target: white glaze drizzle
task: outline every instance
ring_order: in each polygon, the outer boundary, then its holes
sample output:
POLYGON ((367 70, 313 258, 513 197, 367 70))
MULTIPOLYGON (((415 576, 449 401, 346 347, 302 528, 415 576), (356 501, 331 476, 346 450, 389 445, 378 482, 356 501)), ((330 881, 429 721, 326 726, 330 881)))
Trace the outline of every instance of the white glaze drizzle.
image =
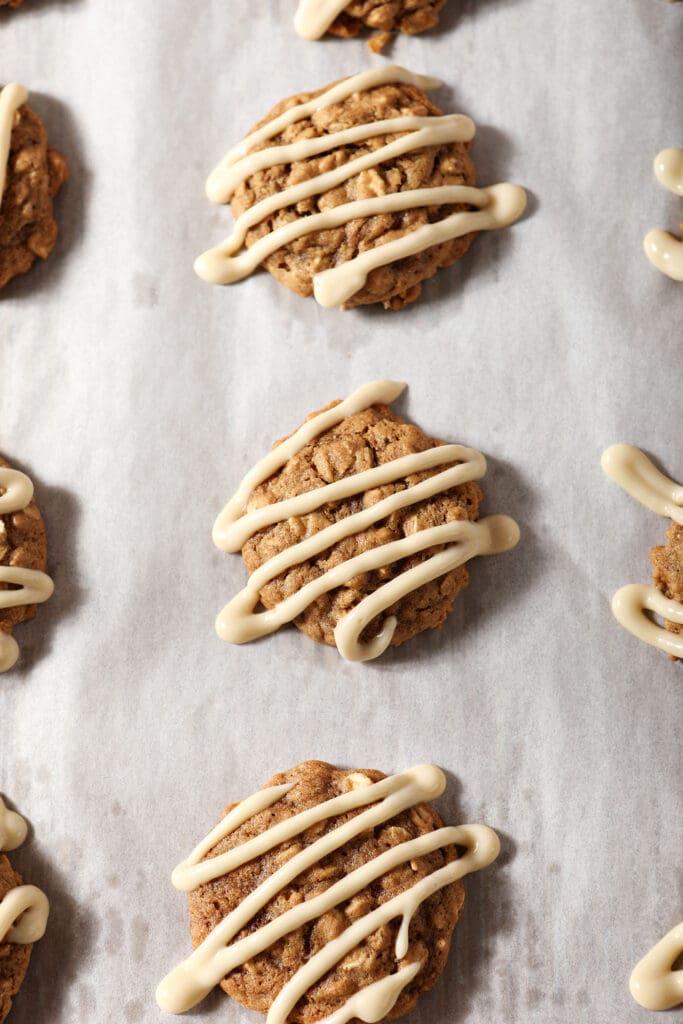
POLYGON ((629 984, 630 991, 634 999, 644 1008, 652 1010, 667 1010, 683 1003, 683 970, 672 971, 673 964, 683 952, 683 922, 674 928, 655 945, 637 965, 632 973, 629 984))
POLYGON ((654 173, 661 185, 679 197, 683 197, 683 148, 667 148, 658 153, 654 161, 654 173))
MULTIPOLYGON (((610 447, 602 455, 601 464, 605 473, 640 504, 662 516, 670 518, 683 526, 683 487, 662 473, 641 450, 631 445, 618 444, 610 447)), ((647 612, 656 614, 671 622, 683 624, 683 603, 669 599, 652 585, 630 584, 617 591, 612 600, 612 611, 619 623, 636 637, 676 658, 683 658, 683 636, 664 629, 651 620, 647 612)))
MULTIPOLYGON (((30 944, 42 938, 45 931, 49 912, 49 903, 44 893, 33 885, 21 885, 13 888, 0 900, 0 946, 4 943, 30 944)), ((0 797, 0 852, 17 848, 27 836, 27 823, 18 813, 9 811, 0 797)))
POLYGON ((339 404, 308 420, 287 440, 272 450, 248 473, 216 521, 213 532, 214 543, 224 551, 239 551, 249 537, 268 525, 309 513, 328 503, 338 501, 434 467, 457 463, 426 479, 393 494, 333 524, 271 558, 251 574, 246 586, 221 612, 215 625, 219 634, 226 642, 243 643, 272 633, 301 614, 318 597, 360 575, 440 544, 448 547, 390 581, 365 598, 341 619, 335 630, 335 643, 346 660, 363 661, 378 657, 391 642, 398 621, 389 616, 378 636, 362 643, 359 639, 367 624, 408 593, 456 568, 478 554, 495 554, 511 549, 520 540, 517 524, 506 516, 491 516, 475 523, 463 520, 415 532, 399 540, 364 552, 324 573, 267 611, 255 612, 261 589, 271 580, 293 566, 310 559, 345 538, 360 532, 393 513, 468 481, 479 479, 487 472, 483 454, 460 445, 442 445, 389 462, 248 513, 246 509, 250 493, 312 440, 347 417, 377 403, 390 403, 406 386, 397 382, 381 381, 365 385, 339 404))
POLYGON ((349 3, 349 0, 300 0, 295 18, 295 31, 303 38, 311 40, 320 39, 328 30, 337 17, 349 3))
MULTIPOLYGON (((305 831, 317 823, 358 808, 368 808, 296 853, 253 891, 213 929, 192 955, 163 979, 156 992, 160 1008, 179 1014, 200 1002, 225 975, 287 935, 355 895, 391 869, 433 851, 455 844, 466 847, 466 853, 354 922, 306 962, 283 987, 268 1012, 267 1024, 284 1024, 297 1001, 343 957, 384 924, 401 916, 402 922, 396 941, 396 959, 401 962, 409 952, 409 925, 416 910, 428 896, 461 877, 489 865, 497 856, 501 845, 494 831, 479 825, 442 828, 392 848, 341 879, 319 895, 290 909, 240 940, 228 945, 256 914, 295 877, 363 832, 384 822, 412 806, 440 795, 446 786, 443 772, 433 766, 423 765, 371 785, 357 786, 337 797, 285 819, 240 846, 207 861, 201 860, 222 838, 232 833, 243 821, 286 796, 293 785, 268 788, 238 804, 174 872, 173 883, 184 892, 222 876, 305 831)), ((367 1022, 378 1021, 395 1003, 401 992, 423 965, 411 962, 380 982, 354 994, 348 1002, 328 1018, 325 1024, 342 1024, 356 1016, 367 1022)))
MULTIPOLYGON (((42 603, 52 595, 54 586, 50 577, 43 572, 14 566, 0 566, 0 582, 21 589, 10 589, 0 590, 0 609, 4 609, 42 603)), ((5 491, 0 496, 0 515, 6 515, 21 511, 27 507, 33 495, 33 486, 31 480, 24 474, 16 470, 0 466, 0 490, 5 491)), ((9 670, 17 661, 19 649, 13 637, 0 627, 0 673, 9 670)))
POLYGON ((0 852, 13 850, 20 846, 24 841, 26 837, 28 829, 27 823, 17 812, 11 811, 0 796, 0 852))
POLYGON ((228 203, 238 186, 258 171, 279 165, 290 164, 340 147, 384 135, 403 133, 400 137, 341 166, 291 186, 253 205, 237 219, 233 232, 224 242, 201 255, 195 262, 195 270, 204 280, 225 285, 245 278, 278 249, 307 234, 340 226, 356 218, 410 209, 465 203, 478 209, 451 214, 440 221, 424 225, 400 238, 377 246, 348 261, 314 276, 313 282, 315 298, 323 306, 342 306, 361 288, 373 270, 464 234, 506 226, 520 217, 527 203, 523 189, 506 183, 483 189, 460 185, 418 189, 350 201, 311 215, 298 217, 264 236, 248 249, 243 248, 248 230, 277 211, 333 189, 351 178, 386 161, 427 146, 470 140, 476 131, 472 120, 460 114, 435 117, 399 116, 280 146, 275 145, 253 153, 254 147, 272 139, 290 125, 352 94, 389 82, 404 82, 428 89, 438 83, 395 66, 372 69, 335 85, 313 100, 293 107, 246 138, 241 145, 231 150, 209 176, 206 193, 213 202, 228 203))
POLYGON ((0 210, 2 206, 2 201, 6 180, 7 168, 9 157, 12 130, 15 112, 28 100, 28 94, 25 88, 17 83, 11 83, 0 90, 0 210))
MULTIPOLYGON (((676 281, 683 281, 683 241, 664 229, 653 229, 645 237, 643 245, 646 256, 655 267, 667 276, 676 281)), ((659 183, 676 195, 683 197, 683 149, 667 148, 657 154, 654 163, 654 171, 659 183)))
POLYGON ((669 518, 683 526, 683 487, 661 472, 641 450, 634 446, 626 444, 616 444, 606 449, 601 458, 601 464, 606 475, 616 483, 640 504, 661 516, 669 518))

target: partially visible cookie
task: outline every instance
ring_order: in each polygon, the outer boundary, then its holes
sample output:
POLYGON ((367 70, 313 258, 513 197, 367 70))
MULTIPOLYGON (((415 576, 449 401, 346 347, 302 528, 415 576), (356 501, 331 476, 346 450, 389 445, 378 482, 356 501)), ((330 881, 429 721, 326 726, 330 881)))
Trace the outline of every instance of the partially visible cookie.
MULTIPOLYGON (((658 590, 667 598, 680 604, 683 610, 683 525, 672 521, 667 532, 667 545, 653 547, 650 552, 650 558, 653 569, 653 581, 658 590)), ((666 629, 670 632, 683 637, 683 621, 679 622, 665 620, 666 629)))
POLYGON ((47 543, 44 522, 33 498, 33 485, 26 475, 11 468, 0 457, 0 672, 10 669, 18 657, 18 647, 11 634, 15 626, 33 617, 36 613, 36 606, 49 598, 53 590, 52 580, 44 573, 47 560, 47 543))
MULTIPOLYGON (((20 944, 3 942, 4 936, 0 935, 0 1024, 4 1021, 10 1011, 13 999, 20 989, 28 968, 32 950, 32 944, 20 944)), ((0 909, 5 896, 13 889, 21 885, 23 881, 20 875, 13 870, 8 858, 0 853, 0 909)))
POLYGON ((37 258, 45 259, 54 247, 58 231, 53 215, 53 197, 68 176, 68 166, 64 157, 48 143, 45 129, 40 119, 26 103, 27 94, 21 85, 11 84, 0 91, 0 289, 16 275, 28 271, 37 258))
POLYGON ((16 849, 26 838, 27 824, 19 814, 8 809, 0 796, 0 1024, 4 1021, 10 1011, 13 999, 20 989, 29 965, 33 943, 42 937, 46 928, 49 911, 49 903, 44 893, 33 885, 24 885, 21 876, 14 871, 8 859, 1 851, 16 849))
POLYGON ((673 660, 683 660, 683 486, 661 472, 641 450, 628 444, 616 444, 604 451, 601 460, 602 467, 608 476, 641 504, 660 515, 671 519, 667 544, 652 548, 650 552, 654 585, 630 584, 617 591, 612 600, 612 610, 618 621, 637 638, 669 654, 673 660), (654 615, 664 620, 665 629, 652 619, 654 615))
POLYGON ((481 491, 476 481, 486 473, 486 459, 477 451, 435 439, 391 410, 387 404, 405 388, 401 383, 382 381, 365 385, 342 402, 335 402, 311 416, 252 470, 217 521, 213 541, 226 551, 241 550, 250 575, 249 584, 220 614, 216 628, 223 639, 239 643, 266 634, 291 621, 314 640, 334 646, 349 660, 369 660, 423 631, 440 627, 468 582, 467 561, 476 555, 498 553, 514 547, 520 535, 516 524, 506 516, 491 516, 478 522, 481 491), (255 612, 259 600, 267 612, 255 612))
POLYGON ((172 875, 176 887, 189 892, 190 925, 195 953, 160 984, 156 995, 161 1008, 180 1013, 196 1003, 217 983, 243 1006, 268 1014, 272 1024, 310 1024, 329 1019, 382 1022, 409 1012, 438 979, 446 963, 452 934, 464 904, 463 876, 491 864, 500 850, 497 835, 483 825, 446 826, 429 801, 443 793, 446 778, 438 768, 424 764, 391 778, 372 769, 343 770, 321 761, 308 761, 274 776, 260 792, 228 808, 221 822, 172 875))
POLYGON ((521 187, 506 183, 475 189, 475 170, 468 151, 476 128, 470 118, 457 114, 444 115, 424 92, 440 83, 395 66, 383 66, 355 75, 320 90, 298 94, 280 102, 214 170, 206 183, 210 200, 230 204, 236 224, 230 237, 195 260, 195 273, 211 283, 229 284, 243 279, 261 266, 298 295, 315 297, 322 306, 345 308, 376 303, 397 311, 418 299, 424 281, 465 255, 477 233, 510 225, 522 215, 527 197, 521 187))
POLYGON ((0 6, 18 7, 23 4, 24 0, 0 0, 0 6))
POLYGON ((363 29, 375 29, 379 31, 368 44, 374 52, 380 52, 395 31, 411 35, 420 33, 437 25, 440 12, 447 0, 350 0, 299 0, 295 24, 298 33, 305 38, 316 39, 328 32, 339 37, 353 38, 363 29))

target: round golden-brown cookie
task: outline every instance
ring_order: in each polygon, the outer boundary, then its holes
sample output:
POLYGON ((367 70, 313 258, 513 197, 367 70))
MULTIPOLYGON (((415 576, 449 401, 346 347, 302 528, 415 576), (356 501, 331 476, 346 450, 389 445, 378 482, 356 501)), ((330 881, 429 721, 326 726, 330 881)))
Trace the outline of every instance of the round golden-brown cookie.
POLYGON ((392 32, 396 31, 411 35, 420 33, 436 26, 439 19, 439 13, 447 0, 352 0, 337 17, 327 31, 339 37, 351 38, 356 36, 363 28, 379 30, 379 34, 371 39, 368 45, 375 52, 379 52, 389 40, 392 32))
MULTIPOLYGON (((40 512, 33 498, 27 507, 21 510, 0 516, 0 566, 44 571, 47 563, 47 541, 44 523, 40 512)), ((10 635, 15 626, 33 617, 36 613, 36 605, 22 605, 4 609, 0 608, 0 631, 10 635)), ((0 581, 0 590, 10 589, 10 585, 0 581)), ((0 457, 0 468, 9 468, 4 460, 0 457)), ((5 492, 0 481, 0 496, 5 492)))
MULTIPOLYGON (((457 848, 448 846, 391 869, 358 894, 277 941, 273 946, 228 974, 221 983, 223 989, 244 1006, 266 1013, 283 986, 307 961, 354 922, 458 857, 457 848)), ((293 907, 324 892, 337 881, 389 849, 442 827, 442 819, 431 805, 422 803, 359 835, 293 879, 237 936, 238 940, 293 907)), ((255 888, 297 852, 361 812, 362 808, 325 820, 214 881, 199 886, 189 897, 192 942, 197 947, 228 913, 238 906, 255 888)), ((298 1024, 313 1024, 339 1009, 353 994, 396 971, 395 946, 401 919, 383 925, 343 958, 305 993, 287 1019, 298 1024)), ((253 816, 211 850, 208 859, 242 844, 289 817, 355 788, 384 778, 383 772, 365 769, 348 772, 321 761, 308 761, 273 777, 265 787, 295 782, 294 787, 269 808, 253 816)), ((423 965, 382 1020, 394 1019, 413 1008, 422 994, 433 987, 445 966, 453 930, 464 906, 464 886, 457 880, 427 898, 417 909, 410 923, 409 946, 400 966, 420 961, 423 965)))
MULTIPOLYGON (((4 943, 0 940, 0 1024, 4 1021, 11 1009, 13 997, 18 993, 28 968, 32 948, 31 944, 4 943)), ((9 861, 5 855, 0 854, 0 902, 10 890, 22 884, 22 877, 13 870, 9 861)))
MULTIPOLYGON (((667 534, 667 544, 653 547, 649 553, 653 568, 653 581, 656 587, 669 599, 683 604, 683 526, 672 521, 667 534)), ((683 636, 683 624, 676 623, 666 620, 665 625, 667 630, 683 636)))
MULTIPOLYGON (((337 187, 269 215, 246 233, 246 246, 299 217, 314 214, 347 202, 417 189, 449 185, 475 185, 475 169, 469 154, 470 142, 450 142, 409 152, 355 175, 337 187)), ((382 244, 398 239, 424 225, 441 220, 455 211, 472 209, 462 203, 445 206, 423 207, 356 218, 338 227, 312 232, 280 248, 262 263, 277 280, 304 297, 313 295, 313 277, 382 244)), ((392 82, 353 94, 344 100, 332 104, 295 123, 253 150, 286 144, 397 116, 439 116, 442 112, 418 86, 392 82)), ((391 309, 401 309, 419 298, 422 282, 465 255, 475 236, 475 232, 434 245, 422 252, 371 271, 364 286, 345 302, 344 309, 377 302, 391 309)), ((260 201, 292 185, 342 165, 366 153, 373 152, 399 136, 383 134, 300 161, 258 171, 237 187, 230 204, 236 218, 260 201)), ((258 126, 264 125, 286 110, 325 92, 327 88, 290 97, 277 105, 258 126)))
POLYGON ((56 242, 58 231, 53 215, 53 197, 68 176, 68 166, 64 157, 48 143, 45 129, 40 119, 25 103, 14 114, 5 186, 0 207, 0 289, 16 275, 28 271, 37 258, 45 259, 50 253, 56 242))
MULTIPOLYGON (((387 406, 378 404, 342 420, 338 425, 320 434, 252 493, 247 504, 248 511, 312 490, 356 473, 443 444, 402 419, 387 406)), ((403 509, 363 531, 341 541, 313 559, 299 563, 264 586, 260 592, 261 603, 269 609, 330 568, 372 548, 376 548, 422 530, 461 520, 476 521, 482 493, 477 483, 470 481, 403 509)), ((250 574, 273 556, 314 533, 394 493, 437 473, 444 467, 437 467, 334 503, 303 516, 294 516, 258 531, 242 548, 242 555, 250 574)), ((455 598, 468 585, 468 568, 461 566, 401 598, 364 629, 362 641, 380 634, 385 617, 395 616, 398 622, 390 644, 397 646, 423 630, 439 628, 452 610, 455 598)), ((334 630, 339 621, 365 597, 441 549, 433 547, 380 569, 366 573, 319 597, 294 620, 298 628, 317 641, 335 646, 334 630)))

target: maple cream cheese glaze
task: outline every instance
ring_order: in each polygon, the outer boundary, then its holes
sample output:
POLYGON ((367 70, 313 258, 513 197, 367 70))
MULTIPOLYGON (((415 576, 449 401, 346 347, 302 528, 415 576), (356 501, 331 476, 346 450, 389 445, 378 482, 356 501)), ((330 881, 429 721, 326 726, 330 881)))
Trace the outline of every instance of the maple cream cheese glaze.
POLYGON ((28 93, 22 85, 12 82, 0 90, 0 208, 5 187, 10 150, 11 136, 15 113, 28 100, 28 93))
POLYGON ((315 214, 300 217, 267 234, 246 250, 244 246, 247 231, 275 212, 332 189, 359 173, 398 156, 431 145, 471 140, 476 130, 472 120, 462 115, 428 116, 399 116, 355 126, 333 133, 254 151, 254 147, 275 137, 287 127, 317 111, 361 91, 392 82, 412 84, 426 90, 440 86, 439 80, 414 74, 398 66, 387 66, 360 73, 332 86, 317 97, 289 109, 249 135, 241 144, 229 151, 209 177, 206 188, 208 198, 217 203, 228 203, 238 186, 258 171, 302 160, 356 142, 390 133, 407 133, 376 150, 349 161, 339 167, 289 187, 256 203, 239 216, 230 237, 195 260, 195 272, 204 280, 225 285, 246 278, 268 257, 281 247, 312 232, 336 227, 357 218, 421 207, 466 203, 478 209, 456 212, 437 222, 422 225, 404 236, 369 249, 345 263, 316 274, 313 279, 315 299, 324 307, 340 307, 366 284, 367 276, 375 269, 416 254, 442 242, 474 232, 507 226, 519 218, 526 207, 526 194, 520 186, 504 183, 481 189, 463 185, 416 189, 347 202, 315 214))
POLYGON ((349 0, 300 0, 295 18, 295 29, 301 37, 311 40, 320 39, 327 31, 340 13, 348 6, 349 0))
MULTIPOLYGON (((664 274, 676 281, 683 281, 683 241, 667 231, 660 229, 654 229, 647 234, 644 240, 644 250, 651 263, 664 274)), ((654 171, 659 183, 676 195, 683 198, 683 148, 670 148, 661 151, 654 160, 654 171)))
MULTIPOLYGON (((0 946, 4 943, 30 944, 42 938, 46 928, 49 911, 49 903, 44 893, 33 885, 20 885, 11 889, 0 902, 0 946)), ((10 851, 21 845, 27 834, 27 825, 23 818, 15 812, 9 810, 0 797, 0 851, 10 851)))
POLYGON ((252 573, 246 586, 219 614, 215 628, 224 641, 241 644, 269 634, 291 621, 320 596, 360 575, 437 545, 449 546, 375 590, 345 615, 334 630, 336 646, 345 660, 362 661, 377 658, 389 646, 397 624, 395 616, 386 619, 381 634, 364 642, 359 638, 368 624, 399 599, 477 556, 500 553, 515 547, 520 537, 518 525, 507 516, 493 515, 476 522, 461 520, 423 530, 356 556, 317 577, 267 611, 255 612, 262 586, 290 567, 312 558, 340 540, 356 534, 399 510, 466 482, 484 477, 487 462, 480 452, 460 445, 443 445, 403 457, 250 512, 245 511, 250 494, 314 438, 348 417, 377 403, 392 403, 407 385, 389 380, 367 383, 342 402, 307 420, 297 431, 258 462, 245 478, 214 524, 213 537, 215 545, 226 552, 238 552, 249 538, 265 526, 313 511, 326 504, 379 487, 419 471, 457 461, 456 465, 340 520, 271 558, 252 573))
POLYGON ((683 1003, 683 970, 673 970, 673 965, 683 952, 683 921, 653 947, 638 964, 631 975, 629 986, 633 998, 644 1008, 652 1010, 667 1010, 683 1003))
MULTIPOLYGON (((659 471, 645 454, 637 448, 626 444, 618 444, 606 449, 601 460, 602 468, 608 476, 641 504, 660 515, 683 525, 683 487, 659 471)), ((630 584, 622 588, 613 596, 612 609, 617 620, 636 637, 676 658, 683 658, 683 637, 662 628, 650 619, 646 612, 654 613, 669 621, 683 624, 683 605, 680 601, 670 600, 653 585, 630 584)))
MULTIPOLYGON (((0 589, 0 610, 43 603, 52 595, 54 586, 50 577, 41 571, 9 565, 0 565, 0 582, 18 589, 0 589)), ((29 477, 19 471, 0 466, 0 516, 20 512, 28 506, 33 496, 33 485, 29 477)), ((0 673, 9 670, 17 661, 19 649, 13 637, 4 631, 0 624, 0 673)))
MULTIPOLYGON (((396 918, 403 918, 395 946, 396 961, 402 961, 410 951, 410 920, 425 899, 454 881, 489 865, 498 855, 501 846, 495 832, 482 825, 447 826, 397 845, 347 875, 317 896, 301 902, 238 941, 232 941, 265 906, 297 876, 363 832, 420 803, 438 797, 445 789, 446 779, 438 767, 422 765, 375 783, 359 785, 339 796, 283 820, 242 845, 208 860, 203 859, 220 841, 255 814, 271 806, 292 789, 292 784, 268 787, 236 805, 172 875, 173 886, 185 892, 224 875, 322 821, 360 807, 368 808, 302 849, 252 891, 246 899, 211 931, 190 957, 173 970, 157 987, 157 1001, 160 1009, 179 1014, 193 1007, 211 991, 226 975, 291 932, 312 921, 356 895, 392 868, 432 851, 456 844, 466 849, 464 855, 424 877, 414 885, 358 919, 314 955, 285 983, 267 1014, 267 1024, 284 1024, 297 1002, 324 975, 379 928, 396 918)), ((355 994, 336 1012, 324 1019, 324 1024, 343 1024, 355 1018, 368 1022, 381 1020, 391 1010, 403 990, 422 968, 421 961, 408 964, 355 994)))

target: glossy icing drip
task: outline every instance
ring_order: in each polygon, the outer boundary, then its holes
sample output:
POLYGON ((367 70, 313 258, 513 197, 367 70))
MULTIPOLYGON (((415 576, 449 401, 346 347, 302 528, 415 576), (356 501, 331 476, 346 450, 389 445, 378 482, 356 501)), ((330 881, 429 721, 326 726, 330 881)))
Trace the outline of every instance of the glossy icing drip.
POLYGON ((638 964, 631 975, 629 986, 633 998, 643 1007, 652 1010, 668 1010, 683 1003, 683 970, 672 970, 673 964, 683 952, 683 922, 674 928, 655 945, 638 964))
MULTIPOLYGON (((673 280, 683 281, 683 241, 667 231, 655 228, 646 235, 643 243, 646 256, 655 267, 673 280)), ((683 149, 671 148, 660 151, 653 162, 655 174, 660 184, 676 195, 683 197, 683 149)))
POLYGON ((10 83, 0 91, 0 209, 6 181, 7 169, 10 151, 11 136, 15 112, 28 100, 28 93, 24 87, 16 83, 10 83))

